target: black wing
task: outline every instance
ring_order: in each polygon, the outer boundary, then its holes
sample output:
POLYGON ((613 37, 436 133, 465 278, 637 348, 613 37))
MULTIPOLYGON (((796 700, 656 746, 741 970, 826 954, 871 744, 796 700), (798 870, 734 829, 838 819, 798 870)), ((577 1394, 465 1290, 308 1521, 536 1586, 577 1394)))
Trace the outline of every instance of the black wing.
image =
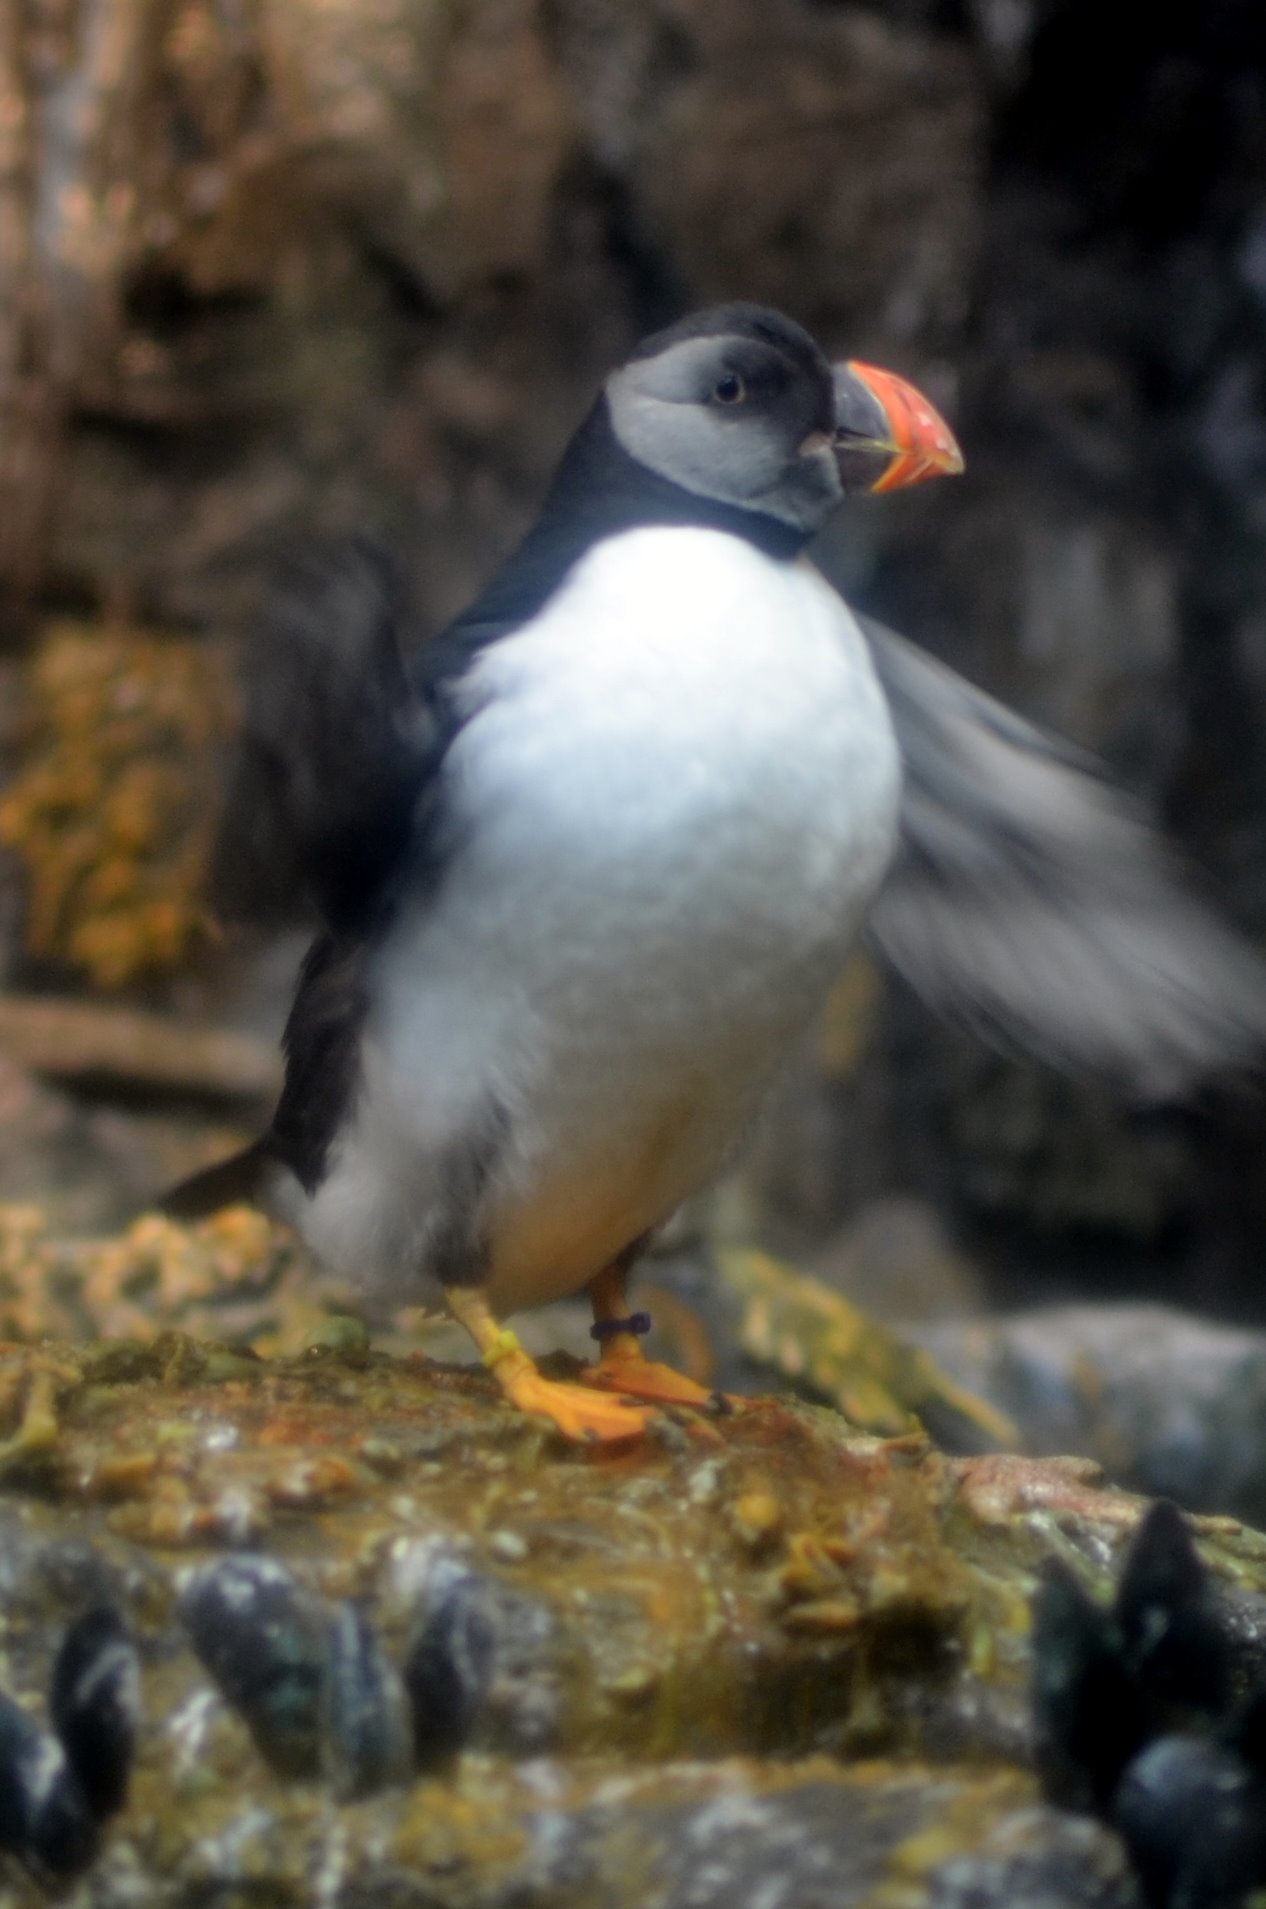
POLYGON ((1205 1076, 1258 1064, 1266 1047, 1266 965, 1190 888, 1176 859, 1091 757, 1047 736, 881 625, 860 618, 887 696, 906 767, 897 858, 869 919, 873 940, 929 1005, 991 1037, 1061 1066, 1091 1069, 1115 1077, 1147 1098, 1181 1095, 1205 1076))
POLYGON ((397 568, 386 552, 368 540, 348 538, 322 544, 293 564, 273 594, 246 661, 241 749, 225 834, 226 863, 259 840, 258 861, 293 865, 323 921, 339 937, 362 932, 372 924, 414 835, 419 797, 440 763, 449 736, 433 702, 411 684, 400 646, 408 610, 397 568))
POLYGON ((366 539, 327 541, 291 566, 272 598, 248 661, 241 751, 226 833, 226 858, 241 854, 243 841, 257 841, 256 860, 276 859, 296 871, 325 925, 306 955, 284 1037, 287 1077, 269 1133, 234 1159, 190 1177, 163 1197, 162 1210, 188 1221, 232 1201, 265 1198, 272 1164, 283 1162, 310 1192, 320 1181, 329 1149, 356 1091, 365 1000, 363 977, 371 947, 390 916, 406 869, 412 893, 435 880, 442 861, 441 765, 458 726, 445 689, 469 658, 456 643, 422 650, 421 660, 408 669, 400 646, 408 615, 397 568, 387 553, 366 539))

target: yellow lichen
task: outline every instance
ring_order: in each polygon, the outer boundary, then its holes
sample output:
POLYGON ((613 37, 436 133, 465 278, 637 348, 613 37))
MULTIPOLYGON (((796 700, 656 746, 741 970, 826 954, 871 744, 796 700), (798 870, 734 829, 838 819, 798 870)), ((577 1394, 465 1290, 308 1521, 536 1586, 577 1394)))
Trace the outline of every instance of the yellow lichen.
POLYGON ((147 1343, 173 1328, 263 1349, 304 1343, 328 1323, 327 1292, 288 1231, 245 1207, 231 1208, 189 1229, 152 1215, 144 1216, 118 1236, 97 1240, 54 1239, 46 1233, 44 1218, 36 1208, 0 1206, 0 1339, 31 1343, 52 1336, 73 1341, 118 1334, 147 1343))
POLYGON ((0 840, 19 854, 27 873, 26 945, 31 955, 80 969, 97 988, 112 989, 179 967, 208 940, 212 928, 201 899, 217 818, 215 791, 223 776, 215 759, 232 726, 228 663, 222 650, 127 628, 103 629, 61 620, 49 626, 28 672, 25 764, 0 802, 0 840))
POLYGON ((952 1414, 1000 1445, 1015 1443, 1015 1427, 986 1403, 953 1382, 925 1353, 896 1336, 829 1287, 763 1252, 732 1246, 715 1255, 717 1272, 743 1304, 740 1340, 747 1355, 771 1366, 830 1400, 856 1424, 889 1436, 911 1428, 917 1415, 933 1408, 952 1414))

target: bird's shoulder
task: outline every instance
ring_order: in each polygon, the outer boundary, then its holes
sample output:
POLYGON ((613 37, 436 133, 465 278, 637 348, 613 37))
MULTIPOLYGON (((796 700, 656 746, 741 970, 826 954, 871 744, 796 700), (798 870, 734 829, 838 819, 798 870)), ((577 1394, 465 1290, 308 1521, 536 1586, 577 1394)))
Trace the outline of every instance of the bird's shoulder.
POLYGON ((415 910, 439 884, 451 849, 445 766, 469 713, 457 690, 481 653, 538 614, 576 560, 575 548, 546 538, 500 568, 483 594, 434 638, 417 643, 399 562, 384 546, 360 537, 329 541, 288 568, 267 610, 249 672, 237 808, 269 807, 322 924, 302 964, 283 1040, 287 1072, 266 1145, 310 1191, 320 1181, 329 1150, 355 1098, 371 962, 404 900, 415 910))

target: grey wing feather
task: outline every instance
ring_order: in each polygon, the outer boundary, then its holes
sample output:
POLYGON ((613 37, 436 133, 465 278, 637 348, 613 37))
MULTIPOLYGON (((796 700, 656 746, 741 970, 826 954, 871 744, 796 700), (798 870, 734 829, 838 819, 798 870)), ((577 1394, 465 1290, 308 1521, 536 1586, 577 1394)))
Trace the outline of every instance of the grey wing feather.
POLYGON ((878 675, 888 698, 906 769, 898 852, 869 922, 877 946, 930 1006, 1001 1042, 1058 1065, 1108 1074, 1148 1099, 1167 1099, 1187 1092, 1206 1077, 1258 1065, 1266 1048, 1266 963, 1190 889, 1177 860, 1092 758, 1038 730, 883 626, 862 618, 878 675))

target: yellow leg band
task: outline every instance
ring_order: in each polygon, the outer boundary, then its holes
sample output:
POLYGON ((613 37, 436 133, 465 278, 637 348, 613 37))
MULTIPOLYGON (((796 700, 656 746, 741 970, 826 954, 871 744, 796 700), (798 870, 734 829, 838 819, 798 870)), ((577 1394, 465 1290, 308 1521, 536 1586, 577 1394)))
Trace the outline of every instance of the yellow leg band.
POLYGON ((521 1353, 522 1349, 516 1334, 512 1329, 502 1328, 489 1346, 482 1354, 483 1362, 488 1369, 492 1370, 504 1359, 514 1353, 521 1353))

